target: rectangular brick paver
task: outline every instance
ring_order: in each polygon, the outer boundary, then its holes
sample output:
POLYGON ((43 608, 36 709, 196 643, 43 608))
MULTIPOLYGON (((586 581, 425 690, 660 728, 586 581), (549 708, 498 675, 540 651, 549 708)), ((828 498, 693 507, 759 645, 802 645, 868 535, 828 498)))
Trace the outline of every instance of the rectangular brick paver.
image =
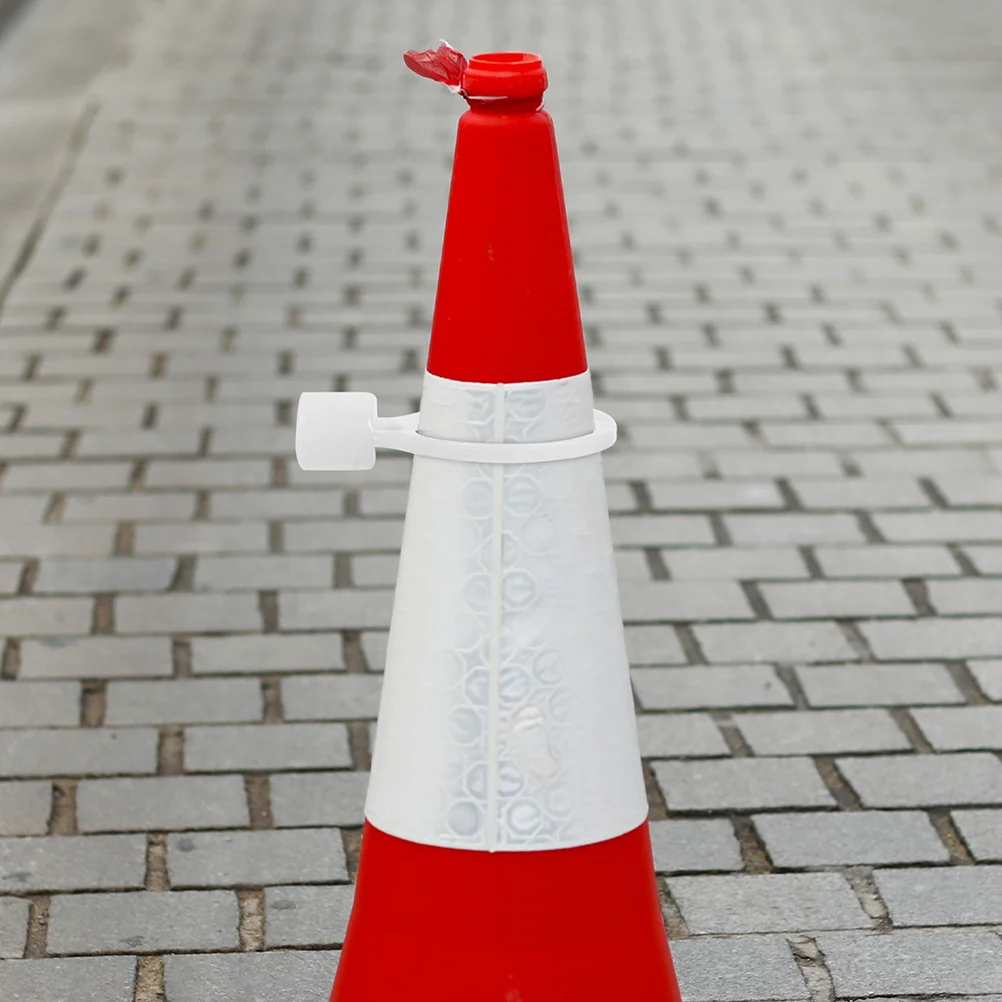
POLYGON ((755 816, 754 823, 774 864, 779 867, 802 867, 933 862, 947 862, 949 855, 926 815, 918 811, 861 811, 844 813, 810 812, 791 814, 764 814, 755 816))
POLYGON ((764 758, 720 761, 655 762, 652 768, 671 810, 684 811, 742 810, 787 807, 825 807, 834 805, 834 801, 810 760, 797 758, 764 758))
POLYGON ((691 933, 700 934, 767 932, 807 929, 869 928, 871 924, 845 880, 838 874, 819 873, 815 874, 779 874, 669 878, 668 887, 691 933))
POLYGON ((928 995, 932 993, 954 995, 979 995, 994 993, 1002 979, 1002 954, 999 950, 997 936, 985 931, 935 930, 914 930, 882 935, 843 932, 824 934, 817 938, 833 980, 837 998, 856 998, 862 993, 886 996, 928 995))
POLYGON ((248 807, 242 777, 230 776, 179 776, 86 780, 80 783, 76 797, 80 831, 119 831, 243 827, 249 823, 248 807))
POLYGON ((132 1002, 134 996, 136 960, 128 956, 107 956, 103 957, 84 957, 28 959, 0 963, 0 996, 8 1002, 36 1002, 41 999, 63 1000, 86 998, 83 985, 91 999, 107 1002, 132 1002))
POLYGON ((339 832, 335 829, 297 829, 280 831, 212 832, 171 835, 168 839, 168 868, 172 887, 226 887, 282 883, 302 883, 347 880, 344 851, 339 832))
POLYGON ((250 997, 277 1002, 292 1002, 296 999, 314 998, 327 994, 337 965, 337 952, 317 950, 300 952, 290 951, 258 953, 169 956, 165 963, 165 976, 168 998, 189 1002, 240 1002, 250 997))
POLYGON ((891 919, 898 927, 940 925, 990 925, 1002 922, 1002 866, 984 866, 975 868, 876 870, 874 874, 878 889, 888 906, 891 919))
POLYGON ((0 890, 8 892, 67 891, 90 889, 116 889, 141 888, 144 883, 146 864, 146 841, 142 836, 116 835, 74 836, 53 839, 41 837, 0 839, 0 890))
POLYGON ((786 942, 780 937, 763 937, 694 938, 673 942, 672 953, 680 988, 687 1002, 759 1002, 763 1000, 799 1000, 811 997, 786 942))
POLYGON ((178 892, 86 894, 58 896, 53 900, 50 911, 49 948, 53 954, 90 954, 131 950, 154 951, 176 951, 188 949, 231 949, 238 946, 238 910, 235 894, 227 891, 176 891, 178 892))

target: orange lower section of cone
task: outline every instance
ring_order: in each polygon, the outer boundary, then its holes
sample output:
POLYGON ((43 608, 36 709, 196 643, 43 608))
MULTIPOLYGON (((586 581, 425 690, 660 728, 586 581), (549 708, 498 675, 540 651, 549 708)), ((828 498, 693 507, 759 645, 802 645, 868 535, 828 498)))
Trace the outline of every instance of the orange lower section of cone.
POLYGON ((407 842, 365 824, 355 902, 330 1002, 602 1002, 680 1002, 658 899, 647 823, 615 839, 572 849, 497 853, 449 849, 407 842))

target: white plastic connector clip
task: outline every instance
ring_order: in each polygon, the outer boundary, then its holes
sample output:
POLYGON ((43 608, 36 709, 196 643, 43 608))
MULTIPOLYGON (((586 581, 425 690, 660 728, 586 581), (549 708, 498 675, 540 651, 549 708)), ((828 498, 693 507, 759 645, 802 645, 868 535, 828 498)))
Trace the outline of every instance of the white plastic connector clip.
POLYGON ((301 469, 309 471, 346 471, 371 469, 375 463, 377 447, 433 458, 488 464, 521 464, 573 459, 601 452, 615 443, 617 435, 616 421, 606 413, 594 410, 594 430, 586 435, 558 441, 501 443, 457 441, 433 438, 418 432, 418 413, 392 418, 378 418, 376 396, 366 392, 304 392, 299 399, 296 432, 296 456, 301 469))

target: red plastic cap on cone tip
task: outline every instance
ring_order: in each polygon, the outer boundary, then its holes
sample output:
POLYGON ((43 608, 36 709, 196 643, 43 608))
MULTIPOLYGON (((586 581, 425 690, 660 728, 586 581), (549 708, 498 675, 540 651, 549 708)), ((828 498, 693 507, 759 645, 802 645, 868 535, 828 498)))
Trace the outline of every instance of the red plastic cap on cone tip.
POLYGON ((588 369, 552 118, 536 104, 547 82, 541 59, 529 53, 493 53, 472 57, 465 72, 463 89, 472 104, 459 123, 427 370, 446 379, 482 383, 510 383, 552 380, 580 374, 588 369))
POLYGON ((547 86, 547 76, 540 55, 523 52, 500 52, 475 55, 470 59, 463 76, 463 92, 470 98, 499 98, 526 99, 542 95, 547 86))

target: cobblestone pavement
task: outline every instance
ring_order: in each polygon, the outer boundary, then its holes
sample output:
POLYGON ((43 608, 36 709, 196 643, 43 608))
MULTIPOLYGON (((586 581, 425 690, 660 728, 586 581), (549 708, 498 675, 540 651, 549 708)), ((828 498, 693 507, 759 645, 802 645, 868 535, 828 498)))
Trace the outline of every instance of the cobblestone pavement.
MULTIPOLYGON (((0 957, 3 1002, 281 1002, 325 998, 349 906, 408 475, 405 460, 384 458, 370 475, 302 474, 292 459, 294 404, 300 390, 368 388, 396 413, 415 407, 431 311, 458 99, 405 73, 399 52, 443 36, 464 49, 532 47, 547 57, 591 357, 601 399, 624 431, 606 466, 666 921, 687 1002, 1002 996, 1002 242, 1002 5, 996 0, 575 0, 470 4, 381 0, 132 0, 131 60, 92 80, 57 180, 0 292, 0 633, 5 634, 0 692, 0 957)), ((78 0, 73 10, 106 16, 112 0, 78 0)))

